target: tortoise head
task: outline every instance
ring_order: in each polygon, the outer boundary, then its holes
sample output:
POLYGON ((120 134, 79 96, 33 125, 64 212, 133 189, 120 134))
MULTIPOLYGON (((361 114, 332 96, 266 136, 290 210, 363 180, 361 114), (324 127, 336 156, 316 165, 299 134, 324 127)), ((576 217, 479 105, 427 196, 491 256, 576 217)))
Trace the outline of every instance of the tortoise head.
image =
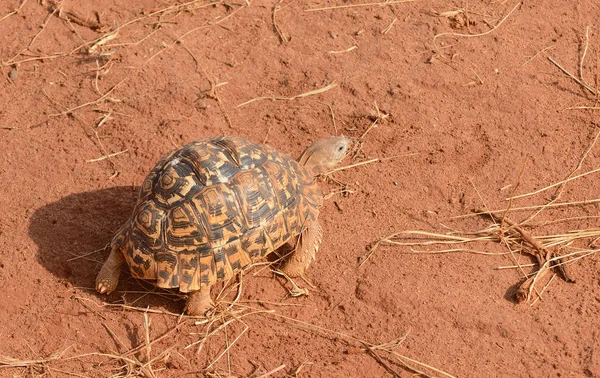
POLYGON ((304 151, 298 159, 299 164, 302 165, 314 176, 325 173, 341 162, 348 153, 352 144, 352 139, 342 136, 333 136, 323 139, 317 140, 304 151))

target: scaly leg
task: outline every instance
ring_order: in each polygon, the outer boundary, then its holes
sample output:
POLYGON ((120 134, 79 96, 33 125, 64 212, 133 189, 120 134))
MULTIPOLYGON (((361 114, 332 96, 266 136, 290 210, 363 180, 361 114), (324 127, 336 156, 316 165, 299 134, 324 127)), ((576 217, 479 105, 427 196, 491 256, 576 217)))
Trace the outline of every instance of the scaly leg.
POLYGON ((302 276, 312 261, 314 260, 322 240, 322 230, 317 220, 316 220, 305 230, 301 234, 294 252, 291 254, 280 269, 285 274, 290 277, 297 277, 302 276))
POLYGON ((125 261, 125 258, 122 252, 117 248, 113 248, 108 258, 102 267, 96 278, 96 290, 101 294, 109 294, 115 290, 118 283, 121 270, 121 267, 125 261))
POLYGON ((210 296, 210 286, 203 286, 200 290, 194 291, 189 293, 187 298, 186 309, 187 314, 191 316, 204 316, 208 310, 210 310, 214 305, 210 296))

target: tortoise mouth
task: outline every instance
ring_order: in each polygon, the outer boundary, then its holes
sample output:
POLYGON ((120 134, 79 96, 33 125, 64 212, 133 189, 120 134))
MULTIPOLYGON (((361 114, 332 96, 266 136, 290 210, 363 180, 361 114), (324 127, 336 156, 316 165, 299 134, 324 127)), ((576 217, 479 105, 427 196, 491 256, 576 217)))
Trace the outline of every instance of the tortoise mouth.
POLYGON ((335 146, 334 153, 331 163, 335 165, 339 164, 355 147, 357 145, 356 140, 347 137, 341 136, 337 142, 335 146))

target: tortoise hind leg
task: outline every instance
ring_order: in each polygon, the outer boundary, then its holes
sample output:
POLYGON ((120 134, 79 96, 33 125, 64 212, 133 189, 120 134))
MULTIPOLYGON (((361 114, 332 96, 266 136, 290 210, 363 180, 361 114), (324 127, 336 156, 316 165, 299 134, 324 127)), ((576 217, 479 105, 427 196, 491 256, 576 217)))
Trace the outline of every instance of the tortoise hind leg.
POLYGON ((280 269, 285 274, 290 277, 297 277, 302 276, 310 264, 314 260, 322 240, 322 230, 317 220, 315 220, 311 225, 301 233, 297 244, 295 250, 288 258, 280 269))
POLYGON ((204 316, 208 310, 209 310, 214 306, 212 300, 210 296, 210 286, 202 286, 200 290, 189 292, 186 305, 186 311, 188 315, 193 316, 204 316))
POLYGON ((121 270, 121 267, 125 261, 125 258, 122 252, 117 248, 113 248, 108 258, 102 267, 96 278, 96 290, 101 294, 109 294, 115 290, 118 283, 121 270))

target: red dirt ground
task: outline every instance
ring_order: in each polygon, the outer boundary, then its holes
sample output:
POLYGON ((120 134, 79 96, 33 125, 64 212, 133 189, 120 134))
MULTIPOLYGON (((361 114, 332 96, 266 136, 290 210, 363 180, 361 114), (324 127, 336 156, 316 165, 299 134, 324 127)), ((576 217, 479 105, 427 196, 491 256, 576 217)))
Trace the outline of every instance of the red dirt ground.
MULTIPOLYGON (((568 283, 557 276, 537 304, 515 303, 515 290, 523 279, 518 270, 495 270, 514 263, 510 255, 418 254, 403 246, 381 247, 360 267, 370 246, 381 237, 404 229, 444 233, 451 229, 478 230, 491 224, 488 218, 452 218, 477 208, 504 209, 510 192, 526 193, 560 181, 573 172, 598 131, 598 111, 566 108, 577 106, 597 107, 594 92, 600 46, 600 4, 596 1, 527 1, 519 7, 512 1, 418 1, 382 6, 358 7, 308 12, 304 9, 346 4, 326 2, 257 1, 234 3, 193 1, 179 8, 174 0, 131 0, 63 1, 59 10, 48 1, 27 0, 17 14, 18 0, 0 2, 0 331, 1 377, 141 375, 163 377, 194 376, 409 377, 415 374, 393 355, 376 348, 372 354, 360 340, 376 346, 407 336, 394 352, 458 377, 600 377, 600 263, 595 253, 570 266, 577 283, 568 283), (289 285, 263 268, 245 274, 242 295, 233 312, 210 325, 210 331, 224 325, 199 348, 191 345, 207 335, 207 325, 168 314, 182 312, 183 299, 166 290, 149 292, 152 284, 136 281, 125 272, 117 292, 107 297, 93 291, 94 279, 108 251, 101 249, 131 213, 139 184, 156 161, 170 149, 196 139, 222 135, 236 135, 272 145, 295 156, 314 139, 337 133, 359 138, 377 118, 376 105, 381 112, 377 125, 364 137, 363 154, 347 164, 379 157, 402 156, 335 173, 352 193, 330 197, 320 213, 326 239, 307 277, 313 286, 308 297, 285 298, 289 285), (290 100, 260 100, 238 106, 256 96, 291 97, 333 84, 337 86, 322 93, 290 100), (592 90, 586 90, 548 61, 549 56, 579 79, 579 64, 584 56, 582 75, 592 90), (106 304, 123 304, 149 310, 148 340, 160 339, 147 348, 144 312, 106 304), (123 150, 127 152, 99 161, 88 161, 123 150), (239 312, 242 304, 264 312, 239 312), (440 33, 485 34, 472 38, 440 33)), ((543 210, 532 223, 564 219, 545 227, 527 228, 535 235, 598 227, 598 204, 591 204, 543 210)), ((568 182, 558 202, 590 200, 598 197, 597 174, 568 182)), ((512 207, 544 204, 551 200, 552 190, 514 201, 512 207)), ((600 166, 600 146, 593 146, 577 174, 600 166)), ((500 243, 485 243, 475 249, 492 252, 507 252, 500 243)), ((404 359, 407 364, 433 377, 445 375, 404 359)), ((509 216, 522 221, 533 212, 513 212, 509 216)), ((323 183, 325 192, 337 189, 334 183, 323 183)), ((534 261, 523 255, 521 264, 534 261)))

